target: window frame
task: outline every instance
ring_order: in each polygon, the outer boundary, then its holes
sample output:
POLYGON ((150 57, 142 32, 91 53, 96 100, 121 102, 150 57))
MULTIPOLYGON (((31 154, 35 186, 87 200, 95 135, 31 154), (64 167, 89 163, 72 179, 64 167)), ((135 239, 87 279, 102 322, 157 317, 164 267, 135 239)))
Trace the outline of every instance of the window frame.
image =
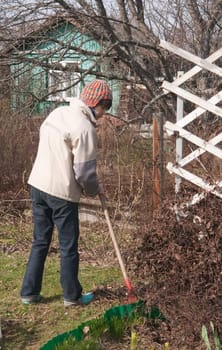
MULTIPOLYGON (((65 71, 57 69, 50 69, 48 72, 48 100, 53 102, 54 101, 68 102, 74 97, 79 97, 80 95, 80 81, 76 86, 72 87, 72 81, 76 80, 80 80, 80 73, 75 71, 65 71), (56 84, 56 76, 54 79, 53 74, 58 75, 58 80, 60 79, 59 75, 61 75, 61 80, 57 89, 56 89, 54 88, 56 84), (66 78, 67 74, 69 74, 71 78, 69 82, 66 78), (72 90, 74 88, 75 93, 73 95, 72 90), (68 86, 71 86, 71 88, 68 88, 68 86), (56 91, 58 89, 62 91, 56 91)), ((67 61, 60 61, 61 66, 65 67, 70 64, 74 65, 78 68, 80 63, 79 61, 69 60, 65 60, 67 61)))

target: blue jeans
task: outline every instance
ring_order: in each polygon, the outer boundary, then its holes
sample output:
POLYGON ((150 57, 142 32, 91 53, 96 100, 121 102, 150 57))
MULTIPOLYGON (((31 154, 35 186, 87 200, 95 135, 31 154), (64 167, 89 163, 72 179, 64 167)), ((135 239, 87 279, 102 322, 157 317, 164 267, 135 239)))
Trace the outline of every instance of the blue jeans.
POLYGON ((32 206, 34 221, 34 229, 32 246, 21 290, 21 297, 41 294, 42 280, 45 262, 51 242, 54 226, 55 225, 57 227, 60 250, 60 263, 61 267, 60 276, 61 276, 60 280, 65 300, 77 300, 81 295, 82 287, 78 279, 79 261, 78 244, 79 232, 78 203, 75 203, 52 196, 35 188, 31 187, 32 206))

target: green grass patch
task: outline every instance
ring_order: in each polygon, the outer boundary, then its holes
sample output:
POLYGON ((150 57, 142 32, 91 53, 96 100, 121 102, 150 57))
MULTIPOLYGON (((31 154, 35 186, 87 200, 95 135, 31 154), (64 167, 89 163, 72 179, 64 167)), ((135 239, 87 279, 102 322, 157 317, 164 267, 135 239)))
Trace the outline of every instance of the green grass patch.
MULTIPOLYGON (((2 323, 2 328, 3 338, 0 342, 0 346, 1 350, 38 350, 45 343, 53 337, 57 335, 71 330, 77 327, 81 323, 101 315, 106 309, 110 308, 110 301, 105 300, 93 303, 85 307, 77 307, 68 309, 64 308, 62 290, 60 284, 60 265, 59 252, 51 254, 47 257, 43 281, 42 294, 44 298, 42 303, 28 306, 21 303, 19 295, 22 281, 29 253, 29 249, 16 251, 12 254, 6 253, 0 253, 0 283, 1 289, 0 312, 2 323)), ((80 270, 79 277, 85 291, 90 290, 94 290, 102 286, 112 286, 121 285, 123 284, 120 268, 111 266, 93 266, 85 260, 80 262, 80 270)), ((10 228, 8 232, 8 239, 13 238, 15 242, 22 239, 20 231, 16 233, 16 229, 10 228)), ((32 227, 28 228, 24 228, 26 232, 25 237, 31 237, 32 227)), ((5 231, 2 237, 7 238, 7 232, 5 231)))

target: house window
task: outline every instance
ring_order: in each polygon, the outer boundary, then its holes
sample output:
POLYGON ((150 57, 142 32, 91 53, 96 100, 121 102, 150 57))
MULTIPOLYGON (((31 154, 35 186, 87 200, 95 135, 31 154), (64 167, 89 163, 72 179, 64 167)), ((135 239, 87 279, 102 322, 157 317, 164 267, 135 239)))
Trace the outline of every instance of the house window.
POLYGON ((62 66, 68 68, 65 71, 56 69, 57 70, 49 70, 48 83, 49 96, 49 100, 54 101, 70 101, 71 98, 80 96, 80 74, 74 70, 79 66, 77 62, 64 61, 60 62, 62 66))

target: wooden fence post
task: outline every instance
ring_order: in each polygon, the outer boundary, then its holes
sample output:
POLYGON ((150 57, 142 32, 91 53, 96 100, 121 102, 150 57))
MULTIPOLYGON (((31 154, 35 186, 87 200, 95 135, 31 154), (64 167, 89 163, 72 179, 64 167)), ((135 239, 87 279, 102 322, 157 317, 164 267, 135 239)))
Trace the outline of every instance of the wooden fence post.
POLYGON ((158 122, 156 117, 154 117, 153 120, 153 194, 152 198, 153 202, 153 210, 158 209, 160 204, 160 180, 159 161, 160 150, 159 137, 158 122))
MULTIPOLYGON (((181 137, 179 135, 176 139, 176 163, 177 163, 182 160, 183 154, 183 141, 181 137)), ((177 96, 177 107, 176 122, 178 122, 183 118, 184 110, 184 100, 179 96, 177 96)), ((182 178, 180 176, 176 175, 175 178, 175 193, 178 194, 179 194, 181 185, 182 178)), ((184 72, 182 71, 178 71, 177 76, 177 78, 179 78, 183 76, 184 72)))

